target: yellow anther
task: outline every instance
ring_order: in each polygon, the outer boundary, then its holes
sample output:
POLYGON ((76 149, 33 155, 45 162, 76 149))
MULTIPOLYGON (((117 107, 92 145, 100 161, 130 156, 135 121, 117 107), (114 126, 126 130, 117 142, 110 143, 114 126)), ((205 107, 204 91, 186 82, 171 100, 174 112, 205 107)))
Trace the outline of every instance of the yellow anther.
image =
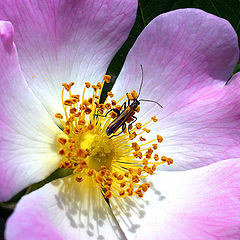
POLYGON ((69 85, 71 88, 75 83, 74 82, 70 82, 69 85))
POLYGON ((154 158, 156 162, 157 160, 158 162, 159 158, 158 154, 154 154, 154 158))
POLYGON ((159 147, 158 146, 157 144, 152 144, 154 150, 155 150, 159 147))
MULTIPOLYGON (((104 112, 104 110, 100 108, 99 107, 98 112, 99 114, 103 114, 104 112)), ((114 113, 114 112, 113 111, 113 113, 114 113)))
POLYGON ((92 104, 93 102, 93 98, 89 98, 88 100, 89 104, 92 104))
POLYGON ((129 139, 132 140, 137 136, 136 132, 132 132, 134 133, 129 134, 129 139))
POLYGON ((90 88, 91 86, 92 85, 88 82, 85 82, 85 84, 86 88, 90 88))
POLYGON ((126 186, 126 182, 121 182, 120 185, 121 188, 124 188, 126 186))
POLYGON ((101 166, 101 170, 105 170, 106 172, 107 168, 107 167, 103 165, 101 166))
POLYGON ((120 110, 121 110, 121 106, 120 105, 116 105, 115 108, 115 109, 120 110))
POLYGON ((140 181, 139 177, 136 175, 135 174, 132 178, 132 182, 137 183, 140 181))
POLYGON ((71 114, 75 114, 77 110, 76 108, 71 108, 70 111, 71 114))
POLYGON ((110 75, 104 75, 103 77, 105 82, 108 83, 110 83, 111 77, 110 75))
POLYGON ((98 89, 98 87, 96 85, 92 85, 92 89, 93 88, 96 93, 98 89))
POLYGON ((75 147, 75 145, 69 145, 68 149, 69 148, 71 150, 73 150, 75 147))
POLYGON ((89 106, 90 104, 88 100, 84 100, 82 104, 85 106, 89 106))
POLYGON ((79 147, 76 151, 78 157, 82 158, 86 158, 87 154, 86 150, 80 148, 79 147))
POLYGON ((140 147, 137 143, 133 142, 132 144, 132 148, 136 151, 140 150, 140 147))
POLYGON ((131 92, 131 94, 133 98, 137 98, 138 96, 137 92, 134 90, 131 92))
MULTIPOLYGON (((104 179, 108 182, 111 182, 112 184, 113 180, 113 179, 109 177, 107 177, 104 179)), ((105 172, 106 174, 106 171, 105 172)))
POLYGON ((139 194, 138 192, 138 197, 141 198, 143 198, 143 193, 141 191, 139 194))
POLYGON ((106 170, 102 169, 103 170, 99 171, 99 173, 101 176, 105 176, 106 170))
POLYGON ((80 101, 79 97, 80 99, 80 95, 71 95, 72 100, 75 102, 75 103, 80 101))
POLYGON ((133 100, 134 98, 131 93, 129 94, 127 94, 129 100, 133 100))
POLYGON ((132 196, 133 194, 133 190, 130 188, 129 187, 126 191, 128 192, 128 196, 132 196))
POLYGON ((85 106, 82 104, 80 104, 79 107, 80 110, 85 110, 85 106))
POLYGON ((64 149, 60 149, 58 152, 59 155, 64 155, 65 154, 65 150, 64 149))
POLYGON ((137 129, 141 129, 142 128, 142 124, 140 123, 136 123, 136 125, 135 125, 137 129))
POLYGON ((146 158, 149 159, 151 158, 151 154, 146 154, 146 158))
POLYGON ((113 106, 117 105, 116 104, 116 101, 115 100, 111 100, 112 107, 113 106))
POLYGON ((143 170, 141 169, 143 168, 138 168, 137 173, 139 176, 141 175, 143 170))
POLYGON ((129 173, 127 172, 123 175, 127 178, 129 177, 129 173))
POLYGON ((141 136, 139 137, 140 141, 146 141, 146 138, 144 138, 141 136))
POLYGON ((133 169, 132 168, 128 168, 129 173, 132 174, 133 174, 133 169))
POLYGON ((72 167, 73 166, 71 162, 69 160, 65 160, 61 162, 60 161, 59 167, 64 169, 68 169, 72 167))
POLYGON ((125 195, 125 190, 120 190, 119 192, 119 196, 121 196, 125 195))
POLYGON ((62 83, 62 86, 68 91, 72 88, 66 83, 62 83))
POLYGON ((124 177, 121 175, 120 175, 116 178, 119 180, 123 180, 124 177))
POLYGON ((133 152, 133 155, 137 158, 141 159, 142 157, 142 152, 140 151, 137 151, 133 152))
POLYGON ((162 156, 161 159, 161 161, 166 162, 168 158, 166 156, 162 156))
POLYGON ((155 117, 157 116, 153 116, 151 119, 154 121, 152 122, 157 122, 159 120, 155 117))
POLYGON ((157 135, 157 140, 160 144, 163 140, 163 137, 159 135, 157 135))
POLYGON ((173 159, 169 158, 167 158, 167 164, 169 165, 173 163, 173 159))
POLYGON ((143 184, 149 188, 150 187, 150 183, 145 183, 146 184, 143 184))
POLYGON ((110 115, 112 119, 113 117, 113 119, 117 117, 117 113, 115 112, 111 112, 110 115))
POLYGON ((96 177, 96 179, 95 179, 97 183, 103 183, 103 178, 99 173, 96 177))
POLYGON ((84 119, 80 119, 78 122, 79 125, 85 125, 86 121, 84 119))
POLYGON ((77 182, 82 182, 83 180, 83 178, 81 177, 77 177, 75 178, 77 182))
POLYGON ((55 116, 56 117, 54 118, 63 119, 63 117, 61 113, 56 113, 55 116))
POLYGON ((68 136, 70 133, 70 129, 69 128, 65 128, 64 131, 68 136))
POLYGON ((118 177, 118 173, 117 172, 113 172, 112 174, 116 179, 118 177))
POLYGON ((65 145, 67 141, 68 140, 62 137, 59 137, 57 140, 57 142, 63 145, 65 145))
POLYGON ((156 166, 155 163, 152 167, 152 170, 155 171, 156 170, 156 166))
POLYGON ((111 109, 111 104, 110 103, 106 103, 105 106, 107 110, 111 109))
POLYGON ((94 104, 95 104, 97 109, 98 109, 100 104, 99 103, 95 101, 94 104))
POLYGON ((143 159, 143 165, 147 166, 148 164, 148 160, 147 159, 143 159))
POLYGON ((84 111, 85 113, 85 114, 89 115, 92 111, 92 109, 88 107, 86 107, 84 111))
POLYGON ((86 162, 85 161, 81 161, 80 164, 81 167, 83 168, 87 168, 88 166, 86 162))
POLYGON ((150 130, 146 128, 143 128, 142 130, 148 133, 150 132, 150 130))
POLYGON ((73 101, 72 99, 68 99, 64 101, 64 105, 69 106, 70 106, 75 103, 73 101))
POLYGON ((99 107, 99 108, 104 109, 105 109, 105 105, 104 104, 100 104, 99 107))
POLYGON ((153 152, 154 151, 150 148, 148 148, 147 153, 148 154, 152 154, 153 152))
POLYGON ((100 89, 102 88, 102 85, 99 81, 96 86, 100 89))
POLYGON ((94 129, 94 125, 93 124, 89 124, 88 126, 88 130, 90 130, 94 129))
POLYGON ((148 190, 147 186, 146 186, 143 184, 140 185, 140 186, 143 192, 146 192, 148 190))
POLYGON ((108 96, 112 98, 113 96, 114 98, 114 95, 111 91, 107 93, 108 96))
POLYGON ((105 198, 111 198, 112 196, 112 195, 111 191, 107 191, 105 194, 105 198))

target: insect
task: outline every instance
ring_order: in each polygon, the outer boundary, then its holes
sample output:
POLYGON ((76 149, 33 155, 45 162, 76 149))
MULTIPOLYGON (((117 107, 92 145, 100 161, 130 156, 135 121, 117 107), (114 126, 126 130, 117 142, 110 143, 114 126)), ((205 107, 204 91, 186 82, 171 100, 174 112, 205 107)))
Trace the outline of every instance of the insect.
POLYGON ((114 111, 117 115, 117 116, 109 125, 106 130, 107 135, 112 137, 120 135, 126 129, 127 125, 127 123, 129 123, 128 128, 129 133, 130 133, 130 129, 129 128, 133 123, 137 121, 137 117, 133 116, 136 112, 137 108, 140 104, 140 101, 152 102, 157 104, 162 108, 163 108, 158 102, 151 100, 139 99, 138 101, 138 98, 141 92, 143 81, 143 68, 141 64, 140 64, 142 76, 141 82, 138 94, 132 101, 132 103, 128 96, 128 92, 127 95, 126 93, 128 100, 126 103, 126 100, 122 105, 120 110, 115 108, 109 110, 103 117, 105 117, 112 111, 114 111), (113 135, 112 134, 116 133, 121 127, 122 131, 116 135, 113 135), (128 104, 126 107, 127 102, 128 102, 128 104))

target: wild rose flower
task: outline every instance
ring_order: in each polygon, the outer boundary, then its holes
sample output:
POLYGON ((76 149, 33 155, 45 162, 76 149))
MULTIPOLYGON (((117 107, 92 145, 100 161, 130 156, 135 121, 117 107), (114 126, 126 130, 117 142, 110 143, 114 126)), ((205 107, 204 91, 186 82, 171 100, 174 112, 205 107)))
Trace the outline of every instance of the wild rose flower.
MULTIPOLYGON (((0 48, 1 60, 0 64, 1 80, 0 94, 1 98, 0 200, 6 201, 23 188, 43 179, 58 167, 73 169, 74 175, 52 182, 22 198, 7 223, 6 239, 188 239, 220 239, 237 239, 239 235, 240 205, 239 121, 239 74, 234 75, 225 87, 238 59, 238 45, 236 35, 229 23, 224 20, 196 9, 179 10, 164 14, 153 20, 144 30, 129 53, 121 73, 107 102, 100 106, 98 100, 102 87, 100 81, 111 59, 126 38, 133 23, 137 5, 136 1, 105 1, 84 1, 67 3, 56 1, 23 1, 21 5, 11 1, 1 1, 0 16, 1 43, 0 48), (141 94, 141 99, 152 99, 163 105, 163 109, 149 103, 141 103, 137 125, 130 131, 134 136, 123 133, 116 137, 108 138, 106 128, 113 119, 97 116, 116 106, 111 97, 117 100, 131 92, 130 97, 134 98, 141 81, 140 64, 144 70, 144 82, 141 94), (162 172, 164 168, 177 170, 194 169, 186 171, 162 172), (88 81, 95 85, 90 92, 88 81), (171 163, 173 158, 174 164, 170 166, 165 162, 171 163)), ((110 77, 104 76, 107 83, 110 77)))

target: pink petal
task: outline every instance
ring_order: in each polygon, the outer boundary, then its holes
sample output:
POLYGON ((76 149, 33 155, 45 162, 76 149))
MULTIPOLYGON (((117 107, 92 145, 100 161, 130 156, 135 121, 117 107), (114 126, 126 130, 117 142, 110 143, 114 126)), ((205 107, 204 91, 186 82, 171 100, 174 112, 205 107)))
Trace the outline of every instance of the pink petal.
POLYGON ((150 23, 139 37, 129 54, 123 69, 116 83, 114 92, 117 96, 133 89, 138 90, 141 80, 140 64, 143 64, 144 82, 140 99, 151 99, 161 103, 163 110, 155 104, 141 102, 141 112, 136 116, 143 123, 156 114, 159 120, 152 128, 152 134, 159 134, 163 136, 164 140, 159 150, 159 154, 168 156, 174 159, 175 164, 167 169, 190 169, 206 165, 223 159, 240 157, 240 121, 239 116, 240 110, 239 87, 236 78, 228 87, 223 86, 230 76, 238 59, 239 54, 237 36, 230 24, 225 20, 197 9, 185 9, 170 12, 159 16, 150 23))
POLYGON ((202 168, 192 170, 176 172, 159 172, 150 179, 151 187, 142 199, 138 198, 111 198, 110 203, 116 217, 128 240, 137 239, 141 240, 146 239, 156 240, 160 239, 169 240, 228 240, 239 239, 240 231, 240 159, 233 159, 219 162, 202 168))
POLYGON ((125 239, 123 234, 112 214, 110 209, 103 197, 99 188, 93 182, 86 180, 78 184, 71 176, 63 179, 54 181, 35 191, 23 197, 20 201, 11 217, 8 220, 6 230, 6 238, 9 240, 28 240, 32 239, 36 240, 49 239, 69 239, 73 240, 86 239, 112 239, 125 239))
POLYGON ((224 86, 217 85, 196 91, 194 95, 188 97, 188 103, 179 109, 169 108, 168 115, 160 119, 159 125, 155 125, 155 131, 161 134, 165 138, 159 149, 159 153, 162 155, 166 155, 174 159, 175 164, 169 167, 169 169, 189 169, 202 166, 229 158, 236 158, 240 156, 240 74, 236 74, 230 81, 228 85, 224 86))
POLYGON ((61 133, 60 129, 55 125, 45 109, 31 91, 27 85, 21 72, 18 62, 17 52, 13 40, 13 28, 10 22, 0 21, 0 74, 1 78, 0 91, 0 127, 1 131, 0 138, 1 145, 0 152, 0 201, 6 201, 22 189, 35 182, 42 180, 52 172, 57 167, 59 160, 56 147, 56 141, 57 135, 61 133))
POLYGON ((39 1, 31 0, 24 0, 20 2, 13 0, 1 1, 0 6, 0 19, 8 20, 12 22, 15 28, 15 41, 18 49, 21 66, 25 77, 29 85, 48 111, 53 115, 61 110, 61 83, 73 81, 79 84, 75 89, 78 93, 86 80, 92 82, 101 81, 112 58, 118 49, 123 43, 127 37, 135 19, 137 7, 137 0, 104 0, 100 1, 88 0, 75 1, 73 0, 43 0, 39 1))

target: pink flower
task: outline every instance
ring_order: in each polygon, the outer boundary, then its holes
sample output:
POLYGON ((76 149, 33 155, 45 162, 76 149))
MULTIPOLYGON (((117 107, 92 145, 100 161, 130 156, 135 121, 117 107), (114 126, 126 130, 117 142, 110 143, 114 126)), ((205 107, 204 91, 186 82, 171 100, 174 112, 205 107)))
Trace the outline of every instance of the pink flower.
MULTIPOLYGON (((240 235, 240 164, 239 160, 240 112, 239 74, 235 74, 225 86, 237 62, 239 53, 236 33, 228 22, 217 17, 196 9, 183 9, 163 14, 153 20, 140 35, 127 57, 126 61, 113 89, 116 99, 139 87, 141 78, 140 63, 144 71, 144 82, 140 98, 158 101, 163 105, 163 109, 150 103, 141 102, 141 111, 136 114, 140 123, 146 123, 152 115, 157 115, 158 123, 150 123, 151 130, 149 134, 143 132, 143 137, 152 136, 160 133, 164 139, 156 151, 159 155, 171 157, 174 161, 173 165, 162 165, 147 180, 151 186, 142 198, 135 196, 118 197, 114 195, 106 202, 103 196, 105 190, 91 178, 84 175, 84 180, 80 183, 70 176, 52 182, 22 198, 7 223, 6 239, 100 239, 162 239, 167 240, 238 239, 240 235), (177 170, 171 172, 158 170, 177 170)), ((70 139, 62 130, 61 125, 54 116, 56 112, 63 114, 61 98, 62 82, 75 82, 74 91, 82 92, 86 81, 96 84, 102 78, 113 56, 126 39, 133 24, 137 7, 137 1, 129 0, 83 1, 60 1, 56 0, 28 1, 0 0, 0 7, 0 74, 1 78, 0 93, 0 143, 0 200, 5 202, 22 189, 45 178, 58 167, 63 155, 58 154, 59 146, 59 137, 70 139)), ((86 140, 80 140, 89 147, 97 145, 104 155, 107 150, 121 149, 123 155, 130 151, 130 140, 122 134, 110 143, 100 142, 107 136, 104 130, 94 141, 88 134, 86 140), (122 148, 117 148, 116 141, 122 148)), ((99 122, 104 123, 109 121, 99 117, 99 122)), ((128 163, 135 164, 132 157, 128 163)), ((66 153, 66 148, 60 144, 66 153)))

